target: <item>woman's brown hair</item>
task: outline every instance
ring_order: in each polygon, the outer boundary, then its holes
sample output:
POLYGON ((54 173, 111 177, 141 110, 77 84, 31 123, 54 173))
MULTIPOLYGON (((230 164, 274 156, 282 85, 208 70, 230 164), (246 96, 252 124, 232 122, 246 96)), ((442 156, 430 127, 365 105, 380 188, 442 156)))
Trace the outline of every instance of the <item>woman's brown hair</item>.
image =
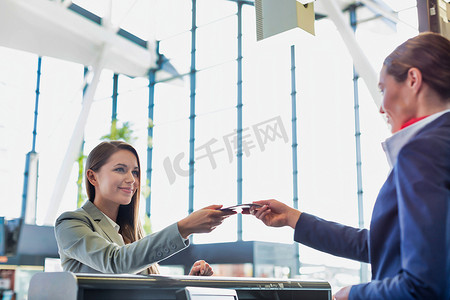
POLYGON ((450 101, 450 41, 439 34, 430 32, 425 32, 408 40, 396 48, 385 60, 383 64, 386 68, 387 73, 395 78, 397 82, 402 82, 406 79, 409 68, 418 68, 422 74, 423 82, 426 83, 442 97, 444 102, 450 101))
MULTIPOLYGON (((86 161, 86 170, 91 170, 95 172, 98 172, 102 166, 106 163, 113 154, 121 150, 127 150, 134 154, 136 158, 138 166, 138 183, 136 191, 128 205, 120 205, 116 222, 120 227, 119 233, 121 234, 124 240, 125 244, 131 243, 143 238, 144 234, 143 228, 140 221, 139 214, 140 190, 140 184, 141 180, 140 171, 140 164, 139 157, 136 150, 130 144, 120 141, 111 141, 107 142, 103 142, 96 146, 90 153, 86 161)), ((89 201, 94 202, 95 196, 95 187, 90 182, 86 175, 85 184, 89 201)), ((156 264, 149 267, 148 271, 151 274, 159 273, 156 264)))

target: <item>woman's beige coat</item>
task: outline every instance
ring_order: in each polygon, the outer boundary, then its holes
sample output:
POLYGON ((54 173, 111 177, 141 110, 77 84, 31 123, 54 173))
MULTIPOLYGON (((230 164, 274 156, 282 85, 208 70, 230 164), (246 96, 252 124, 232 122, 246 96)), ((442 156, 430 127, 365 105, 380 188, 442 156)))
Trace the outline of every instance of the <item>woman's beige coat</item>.
POLYGON ((62 267, 66 271, 77 273, 111 273, 118 274, 122 273, 135 274, 145 269, 152 264, 160 261, 180 251, 189 245, 189 241, 182 238, 175 223, 156 233, 149 235, 138 241, 125 245, 121 237, 105 216, 91 201, 87 201, 83 206, 75 211, 63 213, 57 220, 55 226, 55 233, 62 267))

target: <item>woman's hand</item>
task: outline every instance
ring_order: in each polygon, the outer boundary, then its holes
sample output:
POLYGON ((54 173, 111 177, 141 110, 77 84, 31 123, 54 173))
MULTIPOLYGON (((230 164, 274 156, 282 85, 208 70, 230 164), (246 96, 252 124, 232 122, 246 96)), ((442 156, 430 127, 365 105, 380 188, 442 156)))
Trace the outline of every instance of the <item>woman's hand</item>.
POLYGON ((222 223, 229 215, 236 214, 236 212, 227 210, 221 211, 220 209, 223 205, 212 205, 194 212, 178 222, 178 228, 180 233, 183 238, 186 238, 190 235, 194 233, 209 233, 222 223))
POLYGON ((333 300, 347 300, 349 296, 350 291, 352 286, 348 286, 341 289, 334 295, 333 296, 333 300))
POLYGON ((194 263, 190 271, 189 275, 198 276, 210 276, 214 273, 212 268, 208 263, 203 260, 199 260, 194 263))
POLYGON ((264 200, 252 202, 263 206, 259 208, 250 207, 249 213, 253 215, 262 221, 265 225, 273 227, 278 227, 289 226, 295 229, 296 224, 301 214, 301 212, 283 203, 273 199, 268 200, 264 200))

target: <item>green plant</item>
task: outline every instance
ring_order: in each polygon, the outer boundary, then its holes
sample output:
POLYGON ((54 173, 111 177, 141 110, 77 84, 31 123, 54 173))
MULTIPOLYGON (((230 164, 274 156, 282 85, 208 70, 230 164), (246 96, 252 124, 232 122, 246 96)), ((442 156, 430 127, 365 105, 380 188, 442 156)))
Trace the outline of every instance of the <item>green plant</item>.
POLYGON ((152 233, 152 230, 151 221, 147 214, 145 214, 144 220, 143 229, 146 235, 148 235, 152 233))
POLYGON ((78 189, 77 204, 77 208, 80 208, 85 201, 86 200, 86 196, 83 191, 82 186, 84 171, 84 161, 86 157, 83 153, 82 149, 79 156, 77 160, 78 168, 77 191, 78 189))
POLYGON ((111 130, 110 134, 105 135, 100 138, 102 140, 122 140, 128 143, 133 143, 136 139, 136 138, 132 136, 134 131, 131 128, 131 123, 127 122, 122 122, 122 127, 118 128, 117 125, 117 120, 113 120, 111 124, 111 130))

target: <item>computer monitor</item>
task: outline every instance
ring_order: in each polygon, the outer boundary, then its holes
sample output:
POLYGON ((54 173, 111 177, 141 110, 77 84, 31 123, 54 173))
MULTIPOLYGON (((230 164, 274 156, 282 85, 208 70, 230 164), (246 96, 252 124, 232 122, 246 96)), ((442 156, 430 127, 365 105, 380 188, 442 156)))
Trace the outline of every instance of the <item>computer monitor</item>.
POLYGON ((194 287, 186 287, 183 289, 181 289, 176 292, 176 299, 179 300, 239 300, 235 290, 229 289, 214 288, 194 287))
POLYGON ((17 253, 18 246, 21 229, 23 223, 23 219, 19 218, 8 220, 7 221, 4 217, 0 217, 0 256, 15 256, 17 253))

